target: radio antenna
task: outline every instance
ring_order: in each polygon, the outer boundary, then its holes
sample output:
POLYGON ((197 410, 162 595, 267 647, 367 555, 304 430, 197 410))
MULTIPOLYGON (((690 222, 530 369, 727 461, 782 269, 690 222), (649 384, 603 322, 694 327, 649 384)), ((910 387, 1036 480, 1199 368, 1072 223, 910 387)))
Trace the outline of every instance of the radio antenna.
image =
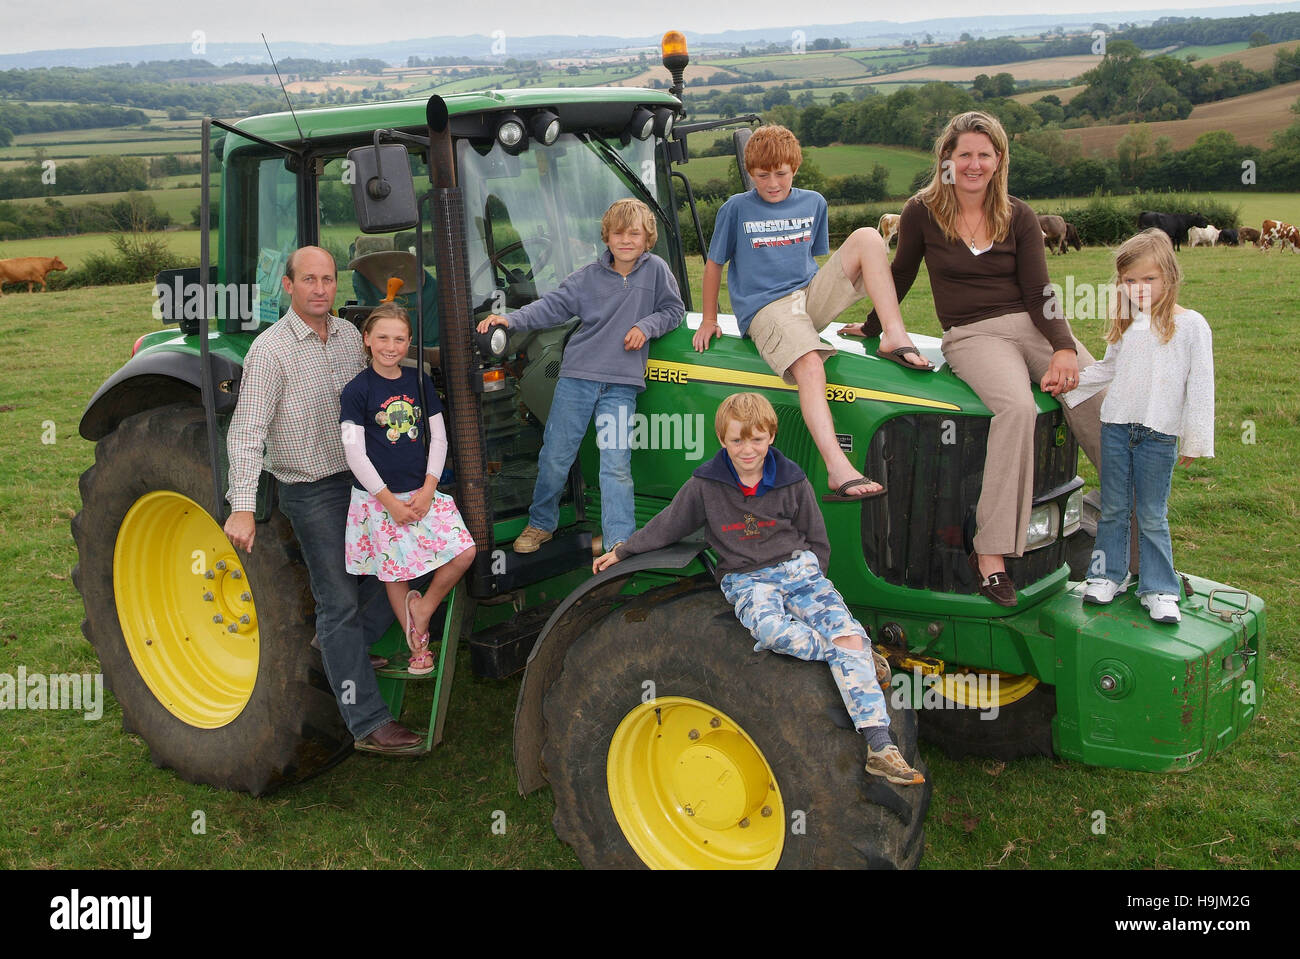
POLYGON ((300 139, 306 140, 300 125, 297 120, 296 114, 283 81, 281 77, 273 55, 270 50, 269 45, 263 32, 261 35, 265 45, 274 70, 294 121, 299 133, 300 139))

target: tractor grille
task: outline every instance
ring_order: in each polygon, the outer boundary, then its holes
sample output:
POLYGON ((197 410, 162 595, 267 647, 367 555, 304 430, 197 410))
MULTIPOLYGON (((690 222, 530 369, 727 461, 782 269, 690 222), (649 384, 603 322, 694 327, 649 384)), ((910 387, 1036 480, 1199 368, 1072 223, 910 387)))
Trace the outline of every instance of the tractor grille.
MULTIPOLYGON (((863 502, 862 539, 865 561, 874 574, 893 584, 942 592, 973 593, 978 591, 966 559, 973 537, 975 512, 981 488, 989 418, 943 414, 911 414, 890 419, 873 435, 864 473, 887 485, 889 496, 863 502)), ((1057 410, 1038 415, 1035 431, 1035 499, 1074 480, 1077 464, 1077 442, 1064 426, 1064 414, 1057 410)), ((1061 539, 1008 562, 1008 570, 1017 584, 1028 585, 1057 570, 1065 561, 1065 542, 1061 539)))

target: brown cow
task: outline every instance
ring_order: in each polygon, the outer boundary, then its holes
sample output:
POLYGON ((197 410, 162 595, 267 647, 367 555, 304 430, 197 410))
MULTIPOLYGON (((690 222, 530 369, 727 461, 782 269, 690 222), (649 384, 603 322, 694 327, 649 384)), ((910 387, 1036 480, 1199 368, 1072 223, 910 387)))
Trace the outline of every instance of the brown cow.
POLYGON ((1067 252, 1067 243, 1072 243, 1076 250, 1082 249, 1076 229, 1061 217, 1056 215, 1039 215, 1038 219, 1044 238, 1046 247, 1054 253, 1059 253, 1063 254, 1067 252))
POLYGON ((900 216, 899 214, 886 213, 881 216, 878 222, 878 231, 881 235, 887 246, 894 237, 898 235, 900 216))
POLYGON ((1238 230, 1238 238, 1240 243, 1244 244, 1248 242, 1255 244, 1257 247, 1260 243, 1261 235, 1259 230, 1249 227, 1243 227, 1238 230))
POLYGON ((1262 222, 1260 250, 1269 250, 1275 242, 1281 250, 1289 249, 1293 252, 1300 253, 1300 230, 1296 226, 1279 221, 1269 219, 1262 222))
POLYGON ((0 260, 0 294, 2 294, 4 283, 27 283, 28 292, 32 292, 34 284, 39 283, 43 290, 47 290, 46 277, 49 272, 67 270, 66 265, 57 257, 52 258, 40 257, 24 257, 0 260))

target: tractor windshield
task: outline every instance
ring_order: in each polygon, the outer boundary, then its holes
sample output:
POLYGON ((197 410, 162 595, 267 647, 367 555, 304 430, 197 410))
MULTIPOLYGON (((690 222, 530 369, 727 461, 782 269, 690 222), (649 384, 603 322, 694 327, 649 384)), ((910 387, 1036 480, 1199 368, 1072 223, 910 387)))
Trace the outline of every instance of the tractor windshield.
MULTIPOLYGON (((537 144, 514 157, 494 141, 490 148, 462 140, 458 144, 458 177, 465 194, 467 222, 467 259, 475 313, 517 308, 558 287, 563 278, 603 253, 600 224, 604 211, 617 199, 642 196, 628 178, 628 170, 643 182, 662 208, 671 209, 655 160, 653 141, 632 140, 625 147, 616 141, 608 146, 622 158, 626 171, 605 157, 601 141, 566 133, 548 148, 537 144)), ((660 221, 658 242, 653 251, 672 262, 668 252, 669 226, 660 221)))

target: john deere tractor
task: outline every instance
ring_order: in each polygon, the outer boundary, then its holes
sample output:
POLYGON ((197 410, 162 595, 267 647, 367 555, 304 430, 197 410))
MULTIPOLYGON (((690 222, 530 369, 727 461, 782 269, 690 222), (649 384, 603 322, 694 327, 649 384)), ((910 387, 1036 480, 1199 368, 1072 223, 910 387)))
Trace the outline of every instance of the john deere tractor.
MULTIPOLYGON (((452 461, 440 487, 454 494, 480 548, 475 566, 449 599, 441 640, 427 747, 441 740, 458 644, 468 642, 475 671, 499 677, 523 670, 513 741, 520 790, 553 789, 556 831, 588 866, 645 864, 653 867, 914 866, 921 857, 930 786, 904 790, 864 774, 865 741, 852 730, 826 666, 758 652, 713 582, 714 557, 702 542, 684 542, 590 576, 600 508, 594 430, 573 466, 557 535, 534 554, 514 555, 509 546, 526 524, 541 438, 570 325, 550 331, 476 336, 476 320, 532 302, 600 252, 599 217, 613 200, 631 196, 646 202, 659 220, 656 252, 673 267, 689 311, 682 327, 652 344, 632 461, 638 526, 662 509, 713 447, 712 416, 722 398, 739 389, 762 391, 778 410, 778 446, 825 489, 826 472, 800 416, 797 397, 734 328, 703 355, 690 344, 701 317, 692 302, 677 211, 695 207, 684 175, 688 135, 725 121, 683 123, 684 42, 670 33, 664 51, 673 89, 597 88, 495 91, 204 122, 204 190, 220 193, 218 223, 204 226, 201 267, 158 277, 163 328, 139 339, 131 359, 92 396, 79 428, 97 454, 81 481, 83 508, 73 522, 87 634, 130 730, 148 742, 154 761, 191 781, 262 794, 324 770, 353 751, 312 641, 314 609, 306 570, 268 474, 261 478, 255 551, 239 554, 224 537, 225 438, 249 345, 287 306, 278 282, 288 253, 308 243, 336 252, 346 318, 358 323, 385 294, 397 295, 420 321, 412 360, 430 364, 449 419, 452 461)), ((842 447, 863 473, 888 484, 887 498, 822 505, 833 545, 829 574, 896 670, 888 695, 894 736, 908 760, 923 770, 918 733, 955 755, 1055 755, 1081 763, 1138 770, 1188 770, 1230 744, 1256 715, 1265 632, 1263 602, 1246 592, 1191 576, 1181 625, 1155 629, 1131 595, 1104 609, 1083 607, 1067 558, 1090 553, 1075 446, 1056 401, 1039 393, 1029 551, 1010 566, 1021 601, 1010 611, 981 597, 967 565, 990 413, 949 369, 922 375, 874 357, 875 346, 837 337, 826 388, 842 447)), ((384 694, 400 709, 407 673, 381 669, 384 694)), ((923 352, 942 366, 937 341, 918 336, 923 352)), ((395 627, 377 650, 401 647, 395 627)))

